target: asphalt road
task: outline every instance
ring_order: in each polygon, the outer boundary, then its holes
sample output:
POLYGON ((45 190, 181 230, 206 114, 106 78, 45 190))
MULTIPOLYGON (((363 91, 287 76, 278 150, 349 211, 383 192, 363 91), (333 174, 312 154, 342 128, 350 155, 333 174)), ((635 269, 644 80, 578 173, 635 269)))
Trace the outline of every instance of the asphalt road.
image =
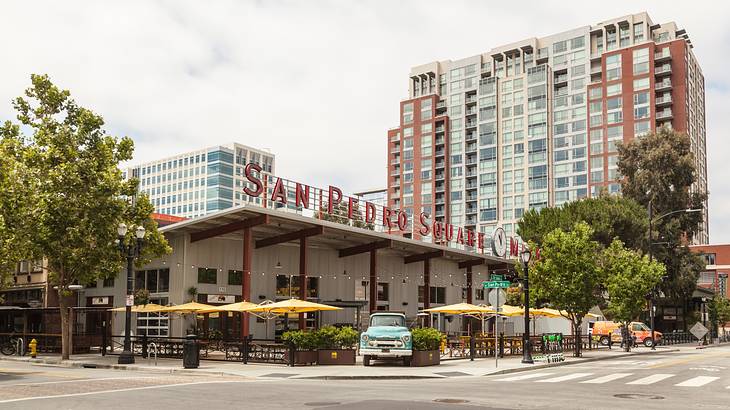
POLYGON ((484 377, 461 377, 457 374, 445 379, 419 380, 291 380, 283 370, 280 377, 257 379, 237 377, 187 376, 126 371, 88 369, 71 369, 5 362, 0 362, 0 409, 128 409, 147 408, 180 410, 186 408, 289 409, 464 409, 478 408, 495 409, 669 409, 681 408, 704 409, 730 409, 730 346, 680 353, 649 355, 559 367, 533 371, 484 377))

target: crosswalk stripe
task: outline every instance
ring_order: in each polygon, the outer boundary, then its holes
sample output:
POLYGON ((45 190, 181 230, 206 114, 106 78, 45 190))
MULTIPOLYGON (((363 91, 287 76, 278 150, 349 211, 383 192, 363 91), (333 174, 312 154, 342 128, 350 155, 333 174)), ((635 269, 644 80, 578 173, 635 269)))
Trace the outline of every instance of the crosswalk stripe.
POLYGON ((681 387, 699 387, 712 382, 719 379, 719 377, 705 376, 698 376, 693 378, 692 378, 680 383, 674 385, 676 386, 681 387))
POLYGON ((499 379, 495 380, 498 381, 515 381, 526 380, 530 379, 535 378, 551 375, 555 373, 536 373, 534 374, 528 374, 499 379))
POLYGON ((574 374, 570 374, 543 380, 539 380, 535 382, 548 383, 555 383, 570 380, 589 376, 593 374, 594 373, 572 373, 574 374))
POLYGON ((632 375, 634 373, 615 373, 593 379, 579 382, 581 383, 596 384, 601 384, 622 378, 632 375))
POLYGON ((647 385, 652 384, 676 375, 672 374, 655 374, 650 376, 635 380, 631 382, 625 383, 631 385, 647 385))

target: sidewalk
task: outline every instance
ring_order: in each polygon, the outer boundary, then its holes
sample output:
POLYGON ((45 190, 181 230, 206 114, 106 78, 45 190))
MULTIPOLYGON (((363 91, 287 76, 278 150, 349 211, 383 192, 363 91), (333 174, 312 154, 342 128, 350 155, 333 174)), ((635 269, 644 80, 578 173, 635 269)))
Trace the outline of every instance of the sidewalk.
POLYGON ((637 356, 641 355, 669 353, 684 350, 675 346, 667 347, 659 347, 654 351, 643 348, 638 348, 628 354, 619 349, 603 349, 584 352, 584 358, 573 358, 568 352, 564 362, 532 364, 521 364, 521 357, 513 356, 500 359, 496 368, 494 358, 480 358, 473 361, 462 359, 442 360, 441 365, 428 367, 405 367, 389 363, 376 363, 368 367, 362 366, 360 356, 356 366, 300 366, 292 367, 276 364, 244 364, 236 362, 201 360, 199 369, 184 369, 181 359, 159 358, 156 367, 154 360, 135 357, 136 363, 132 365, 117 365, 118 356, 112 355, 102 357, 98 354, 72 355, 71 360, 62 361, 58 355, 44 355, 37 358, 10 356, 0 356, 0 360, 5 360, 70 367, 99 368, 194 375, 239 376, 257 378, 321 379, 406 379, 480 376, 518 372, 550 367, 637 356))

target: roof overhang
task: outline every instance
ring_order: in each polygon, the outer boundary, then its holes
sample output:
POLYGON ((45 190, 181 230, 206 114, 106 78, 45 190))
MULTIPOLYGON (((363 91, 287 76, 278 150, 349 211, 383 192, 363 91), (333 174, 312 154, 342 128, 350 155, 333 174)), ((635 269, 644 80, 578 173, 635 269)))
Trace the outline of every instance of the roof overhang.
MULTIPOLYGON (((380 254, 404 257, 421 254, 443 251, 443 255, 436 258, 459 262, 480 259, 489 267, 497 265, 502 266, 513 263, 510 259, 502 258, 467 250, 449 247, 387 233, 370 230, 300 215, 292 212, 265 208, 251 204, 242 205, 204 216, 179 222, 161 228, 160 232, 170 236, 183 235, 194 235, 250 219, 266 219, 268 223, 252 225, 251 229, 253 240, 258 241, 312 228, 321 227, 321 233, 307 238, 307 246, 313 248, 340 250, 386 240, 390 240, 390 246, 379 249, 380 254)), ((227 232, 214 237, 232 240, 242 240, 241 231, 227 232)))

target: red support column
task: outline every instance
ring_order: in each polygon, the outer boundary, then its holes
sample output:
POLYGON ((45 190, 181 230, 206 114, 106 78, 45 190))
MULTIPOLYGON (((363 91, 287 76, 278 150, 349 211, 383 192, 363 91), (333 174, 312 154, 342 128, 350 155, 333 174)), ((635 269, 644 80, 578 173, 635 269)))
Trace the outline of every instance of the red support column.
POLYGON ((377 250, 370 250, 370 270, 369 287, 370 291, 369 304, 370 313, 374 313, 377 309, 377 250))
MULTIPOLYGON (((299 260, 299 283, 300 287, 299 298, 302 300, 307 300, 307 282, 306 278, 307 254, 307 242, 306 237, 302 236, 300 239, 299 260)), ((305 329, 306 324, 305 315, 304 313, 299 313, 299 329, 301 330, 305 329)))
POLYGON ((466 269, 466 277, 467 299, 467 303, 472 304, 473 298, 473 290, 472 292, 473 287, 472 280, 473 280, 472 273, 472 266, 467 266, 466 269))
MULTIPOLYGON (((423 264, 424 288, 424 310, 430 308, 430 292, 431 294, 430 285, 430 259, 424 259, 423 264)), ((425 321, 425 325, 430 327, 431 323, 431 317, 430 312, 425 321)))
MULTIPOLYGON (((252 228, 246 226, 243 230, 243 245, 242 288, 242 297, 244 301, 251 301, 251 272, 253 247, 252 228)), ((249 313, 242 313, 242 337, 245 337, 249 335, 249 313)))

